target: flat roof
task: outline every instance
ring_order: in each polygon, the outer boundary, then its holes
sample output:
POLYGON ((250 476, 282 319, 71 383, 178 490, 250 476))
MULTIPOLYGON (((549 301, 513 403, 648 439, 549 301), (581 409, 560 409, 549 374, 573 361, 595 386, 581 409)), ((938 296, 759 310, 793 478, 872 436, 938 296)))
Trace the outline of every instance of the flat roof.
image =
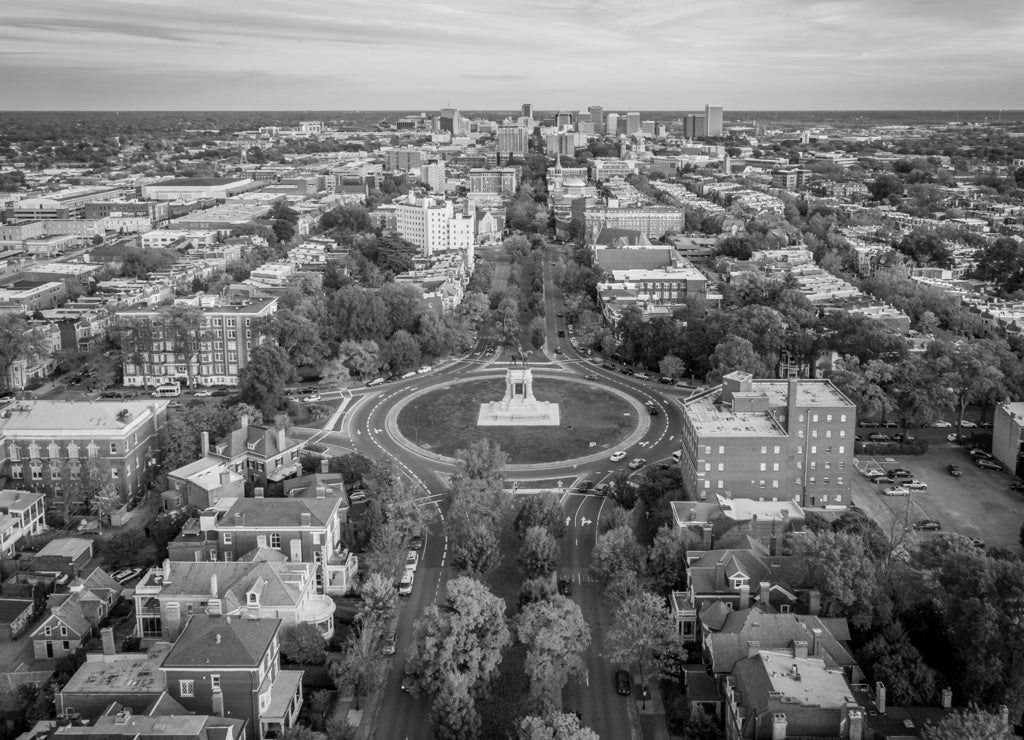
POLYGON ((150 183, 145 187, 206 187, 227 185, 237 183, 243 183, 249 180, 249 178, 230 178, 209 177, 205 178, 177 178, 150 183))
POLYGON ((0 429, 5 433, 71 431, 86 430, 91 432, 102 431, 120 431, 132 425, 141 417, 152 413, 154 409, 158 412, 166 408, 167 401, 158 399, 140 400, 100 400, 78 401, 48 400, 21 400, 7 406, 5 411, 9 416, 0 421, 0 429), (123 411, 129 412, 124 418, 118 418, 123 411))
POLYGON ((93 544, 93 540, 82 538, 67 537, 65 538, 57 538, 50 541, 37 553, 37 557, 65 557, 73 559, 84 553, 89 551, 93 544))
POLYGON ((40 502, 45 499, 45 494, 31 491, 8 489, 0 490, 0 509, 5 509, 17 511, 29 508, 35 502, 40 502))
POLYGON ((784 429, 765 411, 736 413, 727 404, 715 404, 717 396, 709 395, 685 403, 684 411, 696 430, 704 435, 723 437, 728 436, 755 436, 784 438, 788 436, 784 429))
POLYGON ((839 708, 854 703, 852 692, 841 671, 829 670, 825 668, 824 660, 817 658, 796 658, 785 654, 763 651, 758 654, 763 663, 772 691, 778 692, 788 699, 807 706, 817 706, 825 708, 839 708))
POLYGON ((159 641, 152 646, 146 654, 139 654, 110 662, 88 661, 81 666, 62 689, 62 693, 87 692, 91 694, 159 693, 166 689, 165 675, 160 669, 161 663, 172 647, 171 643, 159 641))

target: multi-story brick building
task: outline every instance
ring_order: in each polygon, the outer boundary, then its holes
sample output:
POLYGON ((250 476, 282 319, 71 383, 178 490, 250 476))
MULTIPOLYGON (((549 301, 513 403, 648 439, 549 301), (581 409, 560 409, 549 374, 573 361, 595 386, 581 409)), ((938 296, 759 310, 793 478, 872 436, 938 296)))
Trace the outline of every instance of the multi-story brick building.
POLYGON ((252 349, 264 341, 254 327, 255 322, 277 311, 277 298, 267 298, 244 305, 174 306, 130 309, 117 313, 124 348, 123 359, 125 385, 139 387, 156 386, 176 382, 197 386, 237 385, 240 371, 247 365, 252 349))
POLYGON ((270 617, 282 619, 285 624, 313 624, 327 640, 333 635, 335 606, 332 599, 316 592, 315 565, 311 563, 278 561, 212 562, 177 562, 166 559, 161 567, 150 570, 137 585, 134 593, 137 634, 146 640, 155 639, 174 640, 179 636, 189 616, 204 613, 256 619, 270 617))
POLYGON ((299 453, 305 443, 301 440, 289 438, 285 429, 261 425, 250 424, 246 414, 240 420, 240 426, 211 445, 206 431, 201 433, 201 446, 203 458, 216 463, 221 462, 226 463, 228 469, 244 477, 250 490, 258 486, 265 488, 272 484, 280 484, 284 479, 300 473, 299 453))
POLYGON ((22 540, 43 533, 45 526, 45 498, 43 494, 35 492, 5 489, 0 491, 0 556, 11 557, 22 540))
POLYGON ((684 209, 667 206, 640 206, 638 207, 600 207, 587 209, 584 213, 586 239, 588 243, 592 243, 604 228, 609 228, 638 231, 653 240, 671 232, 681 232, 684 228, 684 209))
POLYGON ((727 497, 766 500, 792 499, 805 508, 844 508, 850 503, 856 408, 829 380, 754 380, 750 374, 738 371, 725 376, 722 385, 685 402, 681 436, 681 464, 684 489, 694 498, 705 498, 713 492, 727 497))
POLYGON ((513 195, 517 187, 517 169, 512 167, 491 169, 474 168, 469 171, 470 193, 493 193, 505 195, 513 195))
POLYGON ((102 474, 109 470, 109 481, 123 500, 131 493, 141 491, 156 462, 159 446, 158 434, 166 420, 166 401, 154 400, 145 401, 117 400, 96 400, 80 402, 44 400, 21 400, 7 407, 8 416, 0 421, 0 455, 4 475, 35 490, 58 494, 71 490, 87 465, 94 464, 102 474))
POLYGON ((196 614, 190 618, 173 647, 164 659, 159 669, 165 675, 167 695, 187 710, 200 715, 226 716, 247 721, 255 740, 280 735, 294 724, 302 704, 302 671, 282 671, 280 665, 280 619, 244 619, 223 615, 196 614))

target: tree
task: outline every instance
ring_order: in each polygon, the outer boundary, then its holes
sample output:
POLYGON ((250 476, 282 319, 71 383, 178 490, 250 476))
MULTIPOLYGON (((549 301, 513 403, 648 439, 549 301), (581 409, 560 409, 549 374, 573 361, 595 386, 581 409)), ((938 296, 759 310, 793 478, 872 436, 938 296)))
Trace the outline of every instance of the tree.
POLYGON ((420 317, 417 335, 421 346, 421 350, 424 355, 430 355, 436 357, 442 357, 447 355, 451 352, 452 344, 452 335, 449 326, 438 312, 432 308, 427 308, 420 317))
POLYGON ((348 367, 338 358, 325 362, 325 364, 320 368, 320 381, 325 385, 337 388, 343 388, 349 385, 351 378, 348 367))
POLYGON ((384 285, 378 293, 384 304, 390 328, 389 335, 401 329, 411 334, 415 332, 418 323, 426 308, 422 290, 419 286, 409 283, 399 283, 391 282, 384 285))
POLYGON ((337 352, 337 359, 343 363, 348 370, 363 378, 376 376, 380 369, 381 361, 379 344, 372 340, 345 340, 340 343, 337 352))
POLYGON ((658 529, 651 548, 648 572, 652 587, 656 593, 665 594, 673 590, 681 590, 686 587, 687 557, 687 550, 699 543, 699 536, 688 530, 669 525, 658 529))
POLYGON ((384 345, 382 349, 382 357, 385 363, 394 375, 400 375, 412 370, 419 366, 421 358, 421 352, 419 344, 413 336, 403 328, 393 334, 384 345))
POLYGON ((526 578, 534 578, 548 576, 556 570, 560 553, 558 545, 552 535, 542 526, 536 525, 528 528, 520 545, 518 559, 521 570, 526 578))
POLYGON ((249 403, 258 408, 265 415, 271 415, 283 406, 285 401, 284 392, 285 386, 296 379, 296 373, 285 350, 272 341, 258 346, 251 351, 248 363, 240 372, 239 383, 242 401, 249 403))
POLYGON ((528 604, 549 599, 557 593, 555 585, 550 576, 525 579, 520 589, 519 600, 519 605, 521 609, 528 604))
POLYGON ((536 316, 530 321, 528 329, 529 333, 531 346, 535 349, 539 349, 543 347, 546 337, 546 324, 543 318, 536 316))
POLYGON ((382 684, 390 663, 382 655, 375 631, 358 624, 353 629, 342 653, 341 659, 332 663, 330 669, 332 678, 339 689, 349 688, 356 697, 356 709, 359 709, 359 699, 362 694, 369 694, 382 684))
POLYGON ((598 740, 598 735, 588 728, 581 725, 579 718, 574 713, 567 713, 555 712, 543 716, 533 715, 527 716, 519 724, 519 740, 598 740))
POLYGON ((605 641, 606 653, 612 662, 624 665, 636 664, 640 666, 641 682, 657 680, 663 676, 678 657, 682 648, 669 611, 663 598, 649 592, 643 591, 622 602, 615 611, 605 641))
POLYGON ((598 536, 592 554, 590 571, 605 589, 616 580, 628 574, 642 576, 647 553, 643 545, 637 542, 631 528, 627 525, 618 527, 598 536))
POLYGON ((701 709, 687 717, 683 736, 683 740, 720 740, 724 737, 713 716, 701 709))
POLYGON ((930 704, 933 700, 936 692, 935 672, 924 663, 920 653, 911 643, 905 630, 900 622, 896 621, 886 626, 883 631, 865 644, 860 653, 860 663, 875 680, 885 684, 889 702, 901 706, 930 704))
POLYGON ((528 646, 524 669, 530 679, 530 698, 541 711, 553 711, 561 708, 562 689, 570 677, 580 678, 586 672, 582 654, 590 644, 591 632, 578 604, 562 595, 554 595, 549 599, 532 603, 525 607, 515 622, 518 641, 528 646))
POLYGON ((507 462, 507 455, 502 451, 497 443, 486 439, 482 439, 473 443, 467 448, 458 450, 455 455, 458 465, 457 477, 468 480, 479 480, 491 484, 495 483, 500 484, 504 481, 503 471, 507 462))
POLYGON ((520 507, 513 524, 516 533, 520 538, 524 537, 528 529, 534 526, 542 526, 553 538, 560 538, 564 536, 566 529, 563 510, 559 504, 557 497, 552 494, 540 494, 526 497, 520 507))
POLYGON ((159 433, 160 447, 163 457, 162 461, 165 468, 173 470, 202 457, 201 440, 203 431, 207 433, 211 443, 221 438, 239 425, 232 408, 211 404, 189 407, 189 413, 170 415, 159 433))
POLYGON ((792 539, 792 553, 801 570, 798 580, 803 585, 819 589, 821 597, 821 608, 823 616, 846 616, 854 626, 863 629, 869 627, 873 620, 873 611, 877 590, 877 568, 863 539, 857 535, 824 531, 816 533, 808 533, 792 539))
MULTIPOLYGON (((313 693, 310 698, 310 706, 314 720, 314 729, 322 730, 326 728, 329 713, 333 707, 334 699, 332 692, 326 689, 322 689, 313 693)), ((328 736, 333 737, 330 733, 328 736)))
POLYGON ((138 543, 136 536, 130 533, 124 532, 103 543, 102 548, 105 559, 112 565, 122 565, 134 563, 137 558, 138 543))
POLYGON ((457 675, 443 685, 438 694, 434 696, 431 709, 431 723, 434 728, 434 736, 440 740, 462 740, 479 737, 481 726, 481 719, 476 707, 469 680, 465 676, 457 675))
MULTIPOLYGON (((446 602, 432 605, 414 623, 413 636, 405 671, 406 684, 414 695, 424 694, 432 698, 434 716, 445 716, 444 706, 456 699, 459 710, 465 710, 466 700, 477 696, 496 678, 505 647, 509 645, 511 636, 505 616, 505 602, 493 594, 480 582, 468 577, 459 577, 448 582, 446 602)), ((469 700, 468 705, 475 716, 475 708, 469 700)))
POLYGON ((317 366, 324 360, 325 349, 316 316, 311 316, 289 308, 279 308, 275 313, 258 319, 254 322, 253 331, 272 339, 286 351, 291 362, 296 366, 317 366))
POLYGON ((713 353, 710 358, 711 368, 706 377, 708 383, 714 385, 720 384, 723 376, 738 370, 750 373, 756 377, 764 377, 767 373, 762 359, 758 356, 749 340, 733 335, 728 335, 716 345, 713 353))
POLYGON ((991 395, 1002 395, 1005 376, 999 366, 997 355, 990 343, 980 340, 949 346, 934 341, 926 354, 926 358, 936 360, 941 386, 950 388, 952 404, 958 414, 956 433, 961 434, 964 413, 971 403, 981 402, 991 395))
POLYGON ((500 549, 497 534, 501 528, 500 524, 508 509, 506 498, 499 482, 457 476, 453 479, 450 491, 451 505, 447 519, 447 525, 452 551, 452 565, 469 573, 483 573, 497 565, 500 557, 500 549))
POLYGON ((395 614, 397 602, 397 594, 391 579, 381 573, 370 573, 363 583, 361 589, 362 605, 357 615, 357 620, 367 629, 373 629, 380 630, 391 621, 395 614))
POLYGON ((282 656, 287 660, 293 663, 311 665, 321 665, 325 659, 326 642, 315 625, 308 623, 301 623, 296 625, 287 626, 281 630, 280 648, 282 656))
POLYGON ((9 389, 10 371, 13 364, 20 358, 31 358, 42 354, 48 350, 41 334, 31 328, 27 320, 18 313, 0 313, 0 372, 2 376, 0 380, 4 389, 9 389))
MULTIPOLYGON (((472 291, 467 291, 463 296, 462 301, 456 310, 456 315, 464 319, 477 329, 489 315, 489 301, 486 295, 480 292, 472 291)), ((479 267, 474 275, 480 272, 479 267)))
POLYGON ((663 357, 659 364, 659 371, 663 376, 674 379, 681 377, 685 371, 685 363, 679 358, 670 354, 663 357))
POLYGON ((998 714, 988 712, 974 706, 966 710, 954 711, 947 715, 937 724, 926 723, 922 730, 922 736, 927 740, 1011 740, 1014 736, 1011 727, 1006 724, 998 714))

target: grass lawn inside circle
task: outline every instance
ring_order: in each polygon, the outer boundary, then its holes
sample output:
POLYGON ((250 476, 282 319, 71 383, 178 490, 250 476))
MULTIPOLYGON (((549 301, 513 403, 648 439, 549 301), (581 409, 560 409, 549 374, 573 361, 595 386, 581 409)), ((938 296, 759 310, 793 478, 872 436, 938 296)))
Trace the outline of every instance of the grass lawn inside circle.
POLYGON ((620 396, 587 384, 534 376, 533 388, 537 400, 559 403, 560 426, 482 427, 477 425, 481 404, 502 399, 505 388, 504 378, 479 380, 442 387, 413 399, 399 413, 397 423, 401 432, 410 442, 434 453, 449 456, 480 439, 488 439, 497 443, 508 456, 511 464, 543 463, 576 458, 612 449, 638 425, 637 411, 620 396))

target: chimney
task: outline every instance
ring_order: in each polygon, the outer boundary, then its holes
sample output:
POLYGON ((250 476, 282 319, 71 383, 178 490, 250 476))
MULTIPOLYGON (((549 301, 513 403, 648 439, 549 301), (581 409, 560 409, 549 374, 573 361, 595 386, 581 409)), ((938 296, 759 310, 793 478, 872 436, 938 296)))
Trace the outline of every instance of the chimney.
POLYGON ((798 383, 798 379, 789 379, 788 383, 786 428, 789 435, 794 435, 797 428, 798 420, 797 405, 798 383))
POLYGON ((321 473, 325 475, 329 473, 329 459, 324 457, 321 461, 321 473))
POLYGON ((759 602, 762 606, 766 606, 770 600, 770 584, 765 581, 759 582, 759 602))
POLYGON ((820 612, 820 592, 816 589, 809 589, 807 593, 808 597, 808 615, 813 616, 817 616, 820 612))
POLYGON ((787 719, 785 713, 774 713, 772 716, 772 727, 771 740, 786 740, 787 736, 787 719))
POLYGON ((222 487, 228 485, 230 482, 230 472, 225 470, 220 473, 220 484, 222 487))
POLYGON ((109 627, 104 627, 100 632, 102 647, 102 653, 105 655, 114 655, 116 652, 116 648, 114 638, 113 628, 109 627))
POLYGON ((999 713, 1001 724, 1004 729, 1008 729, 1010 725, 1009 720, 1009 711, 1008 706, 1004 704, 999 706, 999 713))
POLYGON ((279 452, 284 450, 286 446, 286 433, 284 428, 278 428, 277 431, 277 451, 279 452))
POLYGON ((202 456, 205 457, 209 454, 210 448, 210 440, 208 431, 201 431, 201 448, 202 456))
POLYGON ((951 709, 952 695, 951 689, 947 687, 941 691, 941 704, 942 708, 947 710, 951 709))
POLYGON ((254 489, 254 497, 258 499, 264 498, 264 486, 255 486, 254 489))
POLYGON ((760 650, 760 642, 758 641, 748 640, 747 644, 748 646, 748 657, 753 657, 759 654, 760 650))
POLYGON ((743 610, 749 608, 750 594, 750 586, 745 584, 739 587, 738 606, 739 610, 743 610))
POLYGON ((884 716, 886 713, 886 689, 884 683, 879 680, 876 684, 876 691, 875 700, 877 711, 884 716))
POLYGON ((249 423, 249 414, 242 414, 240 417, 241 430, 247 431, 249 423))
POLYGON ((772 535, 769 539, 769 554, 773 557, 778 555, 778 537, 772 535))
POLYGON ((713 537, 712 530, 713 528, 711 524, 706 524, 702 526, 702 548, 706 551, 711 550, 713 537))
POLYGON ((327 490, 327 486, 322 485, 318 485, 315 487, 316 497, 318 499, 322 499, 326 498, 327 490))
POLYGON ((216 633, 215 636, 215 643, 217 644, 221 644, 222 638, 220 633, 216 633))
POLYGON ((724 568, 726 560, 720 560, 716 563, 715 574, 715 586, 717 587, 724 582, 725 577, 724 568))
POLYGON ((234 512, 234 526, 244 526, 244 512, 234 512))
POLYGON ((212 707, 212 714, 223 717, 224 715, 224 701, 223 692, 219 689, 215 689, 212 693, 211 701, 212 707))
POLYGON ((305 512, 301 512, 300 517, 302 527, 307 527, 311 526, 311 513, 307 511, 305 512))
POLYGON ((794 658, 808 658, 808 645, 807 641, 799 640, 794 640, 793 644, 794 658))
POLYGON ((218 582, 218 578, 216 573, 212 573, 210 577, 210 595, 214 598, 219 598, 218 582))
POLYGON ((821 643, 823 632, 821 628, 811 628, 811 649, 810 654, 814 657, 820 657, 821 643))
POLYGON ((163 561, 163 579, 165 583, 170 581, 171 574, 171 562, 169 558, 165 558, 163 561))
POLYGON ((850 740, 864 740, 865 732, 865 722, 864 713, 858 708, 850 708, 848 712, 848 730, 850 740))

